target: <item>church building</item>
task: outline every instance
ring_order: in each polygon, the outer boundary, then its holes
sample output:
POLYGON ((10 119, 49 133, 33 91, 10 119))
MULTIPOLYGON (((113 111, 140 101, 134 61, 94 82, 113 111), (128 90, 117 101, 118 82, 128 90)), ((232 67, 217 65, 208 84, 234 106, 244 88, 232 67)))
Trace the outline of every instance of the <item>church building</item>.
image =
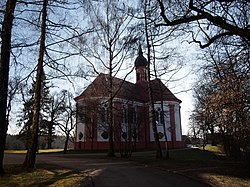
MULTIPOLYGON (((181 101, 164 85, 160 79, 155 79, 148 82, 148 62, 144 56, 140 46, 139 48, 139 52, 135 61, 136 79, 136 83, 132 83, 112 76, 113 107, 113 113, 112 117, 114 133, 113 132, 114 147, 117 151, 122 146, 129 144, 134 146, 137 149, 141 149, 154 148, 155 146, 153 130, 152 126, 151 107, 149 101, 149 84, 151 85, 155 112, 155 117, 160 143, 165 147, 166 140, 169 148, 179 148, 183 147, 180 111, 180 107, 181 101)), ((80 149, 95 150, 108 149, 109 145, 108 134, 108 104, 110 96, 109 87, 109 75, 105 74, 99 74, 95 79, 80 95, 75 98, 77 110, 77 118, 75 144, 74 143, 75 149, 80 149)))

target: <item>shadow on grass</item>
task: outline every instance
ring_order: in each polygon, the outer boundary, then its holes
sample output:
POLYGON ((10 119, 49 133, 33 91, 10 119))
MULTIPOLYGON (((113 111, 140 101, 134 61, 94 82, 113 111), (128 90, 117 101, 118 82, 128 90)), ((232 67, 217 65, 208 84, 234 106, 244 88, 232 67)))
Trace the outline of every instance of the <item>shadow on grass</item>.
POLYGON ((86 173, 79 171, 67 169, 60 167, 52 165, 38 165, 37 164, 36 169, 29 169, 25 168, 21 165, 7 165, 6 168, 6 175, 0 177, 0 186, 6 186, 4 187, 13 186, 37 186, 35 187, 49 186, 53 187, 54 186, 58 187, 63 186, 83 186, 86 177, 86 173))
POLYGON ((204 182, 209 183, 216 186, 250 186, 250 171, 248 166, 243 162, 233 160, 223 155, 208 151, 204 150, 196 149, 188 149, 184 150, 170 150, 170 159, 155 159, 155 152, 136 152, 130 160, 134 161, 154 167, 158 167, 172 172, 177 173, 200 180, 204 182))

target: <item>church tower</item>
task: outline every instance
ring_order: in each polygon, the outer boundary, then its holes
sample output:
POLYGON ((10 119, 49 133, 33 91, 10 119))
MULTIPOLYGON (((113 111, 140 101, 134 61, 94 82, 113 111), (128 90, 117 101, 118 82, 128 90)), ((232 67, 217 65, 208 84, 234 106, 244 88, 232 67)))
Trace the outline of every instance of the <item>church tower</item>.
POLYGON ((139 83, 148 82, 148 72, 147 67, 148 69, 148 63, 147 59, 143 56, 143 51, 142 53, 141 45, 139 45, 139 49, 138 56, 135 61, 136 77, 136 83, 139 83))

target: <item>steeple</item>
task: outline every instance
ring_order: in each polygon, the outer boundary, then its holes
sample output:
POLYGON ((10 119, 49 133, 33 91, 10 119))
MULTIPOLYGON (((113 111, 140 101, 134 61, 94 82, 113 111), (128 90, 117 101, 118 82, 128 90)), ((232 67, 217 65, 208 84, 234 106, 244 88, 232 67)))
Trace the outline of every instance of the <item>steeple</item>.
POLYGON ((147 60, 143 55, 142 49, 140 44, 139 46, 138 55, 138 56, 135 61, 135 66, 136 68, 140 66, 147 66, 148 65, 148 61, 147 60))
POLYGON ((147 82, 148 77, 147 76, 147 71, 148 63, 147 59, 143 56, 143 54, 142 50, 141 45, 139 45, 138 56, 135 61, 136 77, 136 83, 145 82, 147 82))

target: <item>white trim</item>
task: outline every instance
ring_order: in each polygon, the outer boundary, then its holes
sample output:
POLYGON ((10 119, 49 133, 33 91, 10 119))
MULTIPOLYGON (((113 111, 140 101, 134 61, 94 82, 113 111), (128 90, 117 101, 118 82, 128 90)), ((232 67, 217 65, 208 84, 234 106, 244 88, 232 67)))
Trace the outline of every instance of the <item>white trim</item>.
MULTIPOLYGON (((168 101, 164 100, 163 103, 165 105, 180 105, 180 103, 176 101, 168 101)), ((154 104, 161 104, 161 101, 155 101, 154 104)))
POLYGON ((174 108, 175 125, 176 131, 176 141, 180 141, 182 140, 181 133, 181 126, 180 115, 180 111, 179 106, 176 105, 174 108))
POLYGON ((83 123, 77 123, 76 126, 76 133, 77 131, 76 138, 76 142, 85 142, 85 137, 86 139, 85 134, 85 124, 83 123), (83 136, 80 141, 79 136, 80 132, 81 134, 82 132, 83 136))

